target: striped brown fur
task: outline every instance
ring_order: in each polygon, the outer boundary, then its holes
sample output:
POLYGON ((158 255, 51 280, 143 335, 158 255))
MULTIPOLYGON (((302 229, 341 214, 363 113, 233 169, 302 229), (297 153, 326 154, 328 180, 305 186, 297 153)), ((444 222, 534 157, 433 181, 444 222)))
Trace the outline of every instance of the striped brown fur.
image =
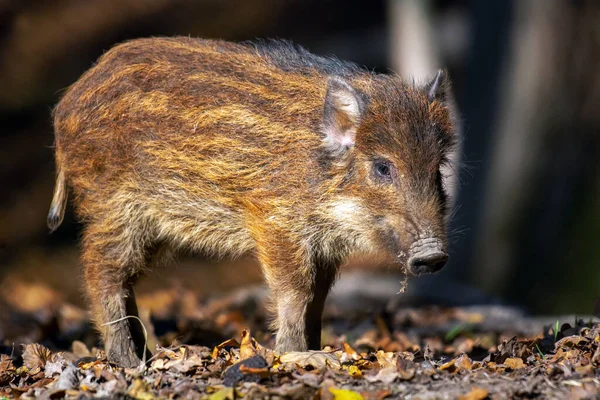
POLYGON ((223 257, 254 254, 260 262, 273 297, 278 351, 319 348, 322 305, 341 264, 354 253, 385 255, 402 268, 422 240, 434 240, 445 252, 445 197, 440 169, 453 142, 454 130, 447 81, 442 73, 430 83, 421 86, 402 81, 398 76, 371 73, 349 63, 313 55, 287 42, 234 43, 188 38, 137 39, 114 47, 100 58, 98 63, 69 88, 54 111, 58 180, 48 222, 53 230, 61 223, 68 186, 72 192, 76 213, 84 223, 83 256, 86 289, 95 321, 104 337, 108 358, 128 367, 137 364, 145 351, 136 320, 127 320, 106 326, 102 324, 136 312, 132 286, 157 248, 192 251, 223 257))

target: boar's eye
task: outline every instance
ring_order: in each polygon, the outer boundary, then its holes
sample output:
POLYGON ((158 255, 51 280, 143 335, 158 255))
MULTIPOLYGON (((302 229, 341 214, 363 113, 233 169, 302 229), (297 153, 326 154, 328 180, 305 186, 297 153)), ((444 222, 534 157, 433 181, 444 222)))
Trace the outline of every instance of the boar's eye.
POLYGON ((395 172, 394 166, 390 162, 386 160, 380 159, 376 159, 378 160, 373 161, 373 174, 377 180, 387 183, 392 183, 394 178, 395 172))

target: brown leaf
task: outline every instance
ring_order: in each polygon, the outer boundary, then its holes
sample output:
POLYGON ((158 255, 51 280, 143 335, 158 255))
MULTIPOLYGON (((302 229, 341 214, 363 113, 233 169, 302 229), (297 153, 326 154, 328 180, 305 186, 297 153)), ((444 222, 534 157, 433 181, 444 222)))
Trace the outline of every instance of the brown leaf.
POLYGON ((368 347, 374 350, 377 348, 376 343, 378 335, 378 331, 374 329, 372 329, 363 333, 361 337, 354 342, 356 347, 368 347))
POLYGON ((23 345, 23 353, 22 355, 24 364, 29 370, 32 375, 40 371, 44 367, 46 363, 49 359, 51 355, 50 350, 43 346, 39 344, 33 343, 35 344, 29 344, 23 345))
POLYGON ((377 396, 376 399, 378 400, 382 400, 392 395, 392 394, 393 393, 388 390, 381 390, 377 392, 377 396))
POLYGON ((495 362, 493 362, 489 361, 491 362, 486 362, 484 363, 484 367, 491 372, 495 372, 501 369, 495 362))
POLYGON ((594 375, 594 368, 591 364, 587 364, 589 365, 575 367, 575 372, 579 374, 581 376, 590 376, 594 375))
POLYGON ((407 381, 412 379, 415 377, 416 373, 416 368, 412 368, 414 369, 404 370, 398 370, 399 375, 401 380, 407 381))
POLYGON ((282 364, 293 363, 302 368, 309 366, 309 365, 317 369, 322 369, 329 366, 338 369, 342 367, 338 357, 341 356, 341 352, 307 351, 309 352, 290 352, 282 354, 279 358, 279 360, 282 364))
POLYGON ((252 374, 260 376, 262 378, 266 378, 270 376, 270 372, 269 367, 256 368, 254 367, 249 367, 245 365, 240 365, 239 370, 241 373, 246 374, 252 374))
POLYGON ((105 370, 106 364, 99 364, 92 367, 92 371, 96 379, 99 379, 102 375, 105 370))
POLYGON ((420 348, 419 344, 414 342, 404 333, 400 332, 400 333, 395 334, 394 339, 395 337, 395 341, 399 344, 400 349, 397 351, 411 351, 411 352, 420 350, 420 348))
MULTIPOLYGON (((592 364, 596 366, 600 365, 600 346, 598 346, 595 351, 591 359, 592 364)), ((596 343, 596 340, 595 341, 596 343)))
POLYGON ((440 366, 438 369, 443 371, 447 371, 451 373, 456 371, 457 369, 455 363, 455 359, 453 359, 449 361, 440 366))
POLYGON ((360 355, 346 342, 344 342, 343 345, 344 352, 356 359, 360 358, 360 355))
POLYGON ((385 385, 389 385, 401 376, 394 367, 387 367, 379 370, 377 374, 373 376, 366 376, 366 380, 370 382, 381 382, 385 384, 385 385))
POLYGON ((464 354, 459 357, 455 359, 455 366, 460 369, 469 371, 473 368, 473 363, 471 359, 465 354, 464 354))
POLYGON ((143 400, 147 400, 154 399, 155 397, 152 392, 150 385, 140 378, 136 378, 133 382, 129 389, 127 394, 132 397, 136 399, 143 400))
POLYGON ((380 350, 376 353, 376 357, 379 364, 380 368, 396 368, 397 363, 396 362, 396 357, 395 353, 391 352, 384 352, 383 350, 380 350))
POLYGON ((257 355, 257 350, 254 343, 250 333, 250 329, 243 329, 241 336, 240 355, 240 359, 243 360, 250 358, 257 355))
POLYGON ((572 336, 568 336, 561 339, 555 343, 555 348, 559 348, 563 347, 570 348, 576 347, 583 344, 583 345, 588 344, 589 340, 582 336, 574 335, 572 336))
POLYGON ((523 360, 519 358, 514 357, 512 358, 507 358, 504 362, 505 365, 514 370, 525 368, 526 366, 523 361, 523 360))
POLYGON ((11 384, 11 389, 12 393, 11 393, 14 398, 20 398, 22 394, 23 394, 29 390, 29 387, 20 387, 12 386, 11 384))
POLYGON ((239 347, 240 345, 238 341, 232 338, 221 343, 214 348, 211 354, 212 359, 213 358, 217 358, 220 351, 222 349, 229 346, 234 347, 239 347))
POLYGON ((388 390, 378 390, 380 391, 368 392, 360 392, 360 393, 363 397, 366 400, 382 400, 392 395, 392 393, 388 390))
POLYGON ((88 361, 86 360, 80 361, 76 366, 82 370, 86 370, 91 369, 96 366, 102 364, 102 361, 100 360, 93 360, 93 359, 88 361))
POLYGON ((489 391, 485 389, 477 387, 473 387, 469 392, 459 397, 460 400, 482 400, 488 397, 489 395, 489 391))
POLYGON ((42 378, 34 383, 29 387, 34 388, 38 388, 43 387, 50 384, 54 382, 56 380, 53 378, 42 378))
POLYGON ((88 348, 87 347, 84 343, 78 340, 74 340, 72 344, 72 353, 74 354, 75 358, 79 359, 85 357, 91 357, 92 355, 88 348))
POLYGON ((410 354, 407 356, 403 354, 396 359, 396 369, 400 376, 401 380, 410 380, 415 376, 417 368, 416 364, 413 361, 414 355, 410 354))
POLYGON ((4 354, 0 354, 0 386, 7 385, 12 379, 14 375, 16 370, 12 362, 12 358, 4 354))
POLYGON ((456 355, 461 354, 467 353, 471 353, 473 350, 475 343, 474 339, 468 338, 458 338, 457 341, 455 348, 456 348, 456 355))
POLYGON ((451 373, 457 373, 463 371, 469 371, 473 368, 473 363, 471 359, 466 355, 461 355, 463 356, 458 357, 447 362, 438 368, 439 370, 443 370, 447 371, 451 373))

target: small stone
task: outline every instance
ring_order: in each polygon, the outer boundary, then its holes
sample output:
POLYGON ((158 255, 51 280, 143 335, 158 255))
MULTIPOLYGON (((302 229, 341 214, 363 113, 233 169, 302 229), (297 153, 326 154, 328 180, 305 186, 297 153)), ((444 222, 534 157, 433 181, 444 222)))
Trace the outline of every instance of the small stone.
POLYGON ((268 367, 268 364, 262 356, 257 355, 237 363, 228 368, 223 375, 223 384, 229 387, 233 387, 240 382, 259 382, 261 378, 261 375, 253 373, 246 373, 241 371, 239 367, 243 366, 247 368, 264 368, 268 367))

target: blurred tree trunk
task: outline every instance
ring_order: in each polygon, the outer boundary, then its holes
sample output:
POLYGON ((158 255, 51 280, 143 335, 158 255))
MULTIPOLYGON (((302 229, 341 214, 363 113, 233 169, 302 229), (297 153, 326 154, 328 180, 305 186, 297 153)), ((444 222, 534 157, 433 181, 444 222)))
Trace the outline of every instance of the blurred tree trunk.
POLYGON ((389 31, 390 37, 390 62, 392 69, 402 76, 408 78, 414 78, 417 82, 422 82, 433 76, 440 66, 439 53, 434 36, 433 16, 431 12, 431 1, 427 0, 422 1, 408 0, 388 0, 389 31))
POLYGON ((474 243, 475 261, 471 266, 476 282, 488 291, 509 296, 514 300, 528 303, 539 310, 591 311, 593 298, 589 298, 589 308, 581 309, 586 299, 565 303, 564 298, 551 300, 547 299, 546 286, 556 286, 557 279, 564 279, 562 286, 571 285, 574 289, 587 287, 588 297, 600 279, 598 249, 600 193, 598 160, 600 91, 600 8, 597 2, 589 1, 575 2, 554 0, 517 2, 515 26, 512 33, 511 63, 506 66, 503 81, 503 102, 497 120, 491 167, 488 175, 484 200, 485 208, 477 230, 480 234, 474 243), (570 241, 568 232, 579 232, 580 236, 570 241), (578 249, 579 254, 571 254, 574 247, 578 249), (595 224, 585 216, 597 219, 595 224), (565 254, 574 255, 571 260, 565 254))

